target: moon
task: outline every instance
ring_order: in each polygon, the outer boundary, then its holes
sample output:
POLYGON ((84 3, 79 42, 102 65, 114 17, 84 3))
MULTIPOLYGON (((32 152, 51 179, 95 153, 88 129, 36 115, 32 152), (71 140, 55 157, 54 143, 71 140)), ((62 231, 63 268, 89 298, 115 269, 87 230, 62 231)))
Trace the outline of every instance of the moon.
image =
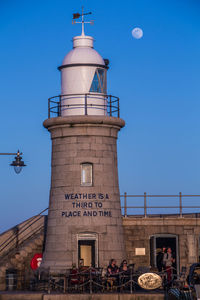
POLYGON ((133 29, 132 32, 132 36, 136 39, 141 39, 143 36, 143 30, 141 28, 137 27, 133 29))

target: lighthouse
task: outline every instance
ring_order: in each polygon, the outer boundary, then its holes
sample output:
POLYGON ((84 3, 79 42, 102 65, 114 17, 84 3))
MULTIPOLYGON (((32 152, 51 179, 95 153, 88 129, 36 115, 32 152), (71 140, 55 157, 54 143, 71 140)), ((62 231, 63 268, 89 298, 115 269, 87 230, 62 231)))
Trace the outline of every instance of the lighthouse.
POLYGON ((117 150, 117 143, 118 133, 125 123, 119 116, 119 98, 111 95, 107 95, 107 74, 109 62, 100 55, 93 47, 94 42, 93 37, 84 34, 84 16, 82 12, 82 34, 73 38, 73 48, 65 57, 59 69, 61 73, 61 95, 49 98, 48 117, 42 125, 50 132, 52 143, 51 174, 51 181, 48 220, 46 240, 42 266, 58 272, 71 268, 72 264, 79 265, 80 259, 84 266, 103 267, 112 258, 116 259, 119 264, 125 257, 125 251, 121 211, 118 177, 117 150))

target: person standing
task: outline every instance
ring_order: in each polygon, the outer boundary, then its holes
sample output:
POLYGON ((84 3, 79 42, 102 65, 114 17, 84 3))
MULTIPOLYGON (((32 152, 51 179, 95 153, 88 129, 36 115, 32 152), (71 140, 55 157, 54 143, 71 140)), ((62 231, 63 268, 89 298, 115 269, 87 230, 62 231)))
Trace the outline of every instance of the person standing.
POLYGON ((157 255, 156 260, 158 272, 162 272, 164 269, 164 265, 163 261, 165 250, 166 252, 166 247, 162 247, 162 250, 161 248, 157 255))
POLYGON ((167 280, 168 284, 171 282, 172 278, 172 265, 175 261, 175 260, 172 255, 172 251, 170 247, 169 248, 168 246, 166 254, 165 252, 163 258, 163 263, 165 266, 165 267, 167 274, 167 280))

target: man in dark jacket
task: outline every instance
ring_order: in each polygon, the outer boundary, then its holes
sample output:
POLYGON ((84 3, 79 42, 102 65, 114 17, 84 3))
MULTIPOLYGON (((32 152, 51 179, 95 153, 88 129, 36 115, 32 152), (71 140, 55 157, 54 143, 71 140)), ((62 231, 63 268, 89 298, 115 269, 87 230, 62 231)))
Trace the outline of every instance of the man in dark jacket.
POLYGON ((162 247, 162 250, 159 251, 157 255, 156 260, 158 272, 162 272, 164 269, 164 265, 163 260, 164 254, 166 250, 166 247, 162 247))

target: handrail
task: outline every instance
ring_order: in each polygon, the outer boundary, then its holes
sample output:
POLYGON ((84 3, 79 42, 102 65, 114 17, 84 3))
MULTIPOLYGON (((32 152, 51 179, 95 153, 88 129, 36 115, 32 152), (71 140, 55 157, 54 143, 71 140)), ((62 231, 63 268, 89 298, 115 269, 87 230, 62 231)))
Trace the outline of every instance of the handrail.
POLYGON ((82 94, 78 93, 79 94, 67 94, 50 97, 48 100, 48 118, 52 117, 57 116, 57 117, 62 115, 62 111, 72 109, 83 109, 84 113, 82 114, 87 115, 88 113, 88 109, 97 109, 105 111, 105 115, 112 116, 120 117, 119 101, 118 97, 101 93, 86 93, 82 94), (71 103, 71 100, 75 100, 74 103, 71 103), (102 100, 104 101, 103 103, 102 105, 102 100), (92 101, 93 99, 93 103, 91 103, 92 101))
MULTIPOLYGON (((30 228, 30 227, 41 219, 42 212, 43 213, 49 209, 47 208, 43 210, 40 213, 33 217, 24 224, 21 228, 17 228, 17 233, 14 233, 8 238, 0 245, 0 253, 8 246, 14 241, 17 239, 17 245, 19 242, 19 238, 22 233, 26 232, 26 230, 30 228), (39 216, 40 218, 38 218, 39 216)), ((31 237, 32 235, 32 231, 30 235, 31 237)), ((18 226, 14 227, 15 228, 18 226)), ((29 238, 28 236, 27 239, 29 238)))
MULTIPOLYGON (((180 192, 179 194, 173 195, 152 195, 145 193, 142 195, 129 195, 128 196, 126 192, 122 195, 120 195, 121 199, 123 199, 125 205, 121 206, 122 210, 122 215, 125 217, 129 216, 134 214, 127 213, 130 212, 130 209, 135 209, 136 214, 135 215, 141 216, 141 214, 138 214, 137 209, 143 209, 143 216, 146 217, 149 215, 153 215, 152 213, 147 210, 152 209, 161 209, 165 208, 172 209, 178 209, 178 213, 179 217, 183 217, 183 209, 200 209, 200 206, 200 205, 183 205, 183 198, 187 198, 198 197, 200 198, 200 195, 184 195, 180 192), (148 205, 148 200, 149 202, 150 198, 177 198, 179 201, 178 205, 176 202, 174 205, 148 205), (142 205, 141 200, 139 205, 127 205, 128 199, 128 198, 143 198, 143 203, 142 205)), ((159 215, 167 215, 171 214, 168 212, 163 213, 159 215)), ((195 213, 200 213, 200 210, 197 212, 192 212, 195 213)))

